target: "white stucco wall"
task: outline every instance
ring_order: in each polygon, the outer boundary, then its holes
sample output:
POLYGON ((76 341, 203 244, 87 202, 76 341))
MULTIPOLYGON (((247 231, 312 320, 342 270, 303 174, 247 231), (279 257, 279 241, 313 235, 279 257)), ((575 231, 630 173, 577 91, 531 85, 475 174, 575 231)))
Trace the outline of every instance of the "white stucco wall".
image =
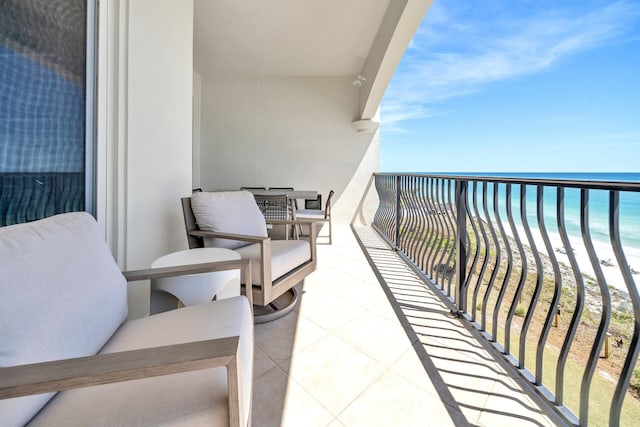
MULTIPOLYGON (((193 5, 192 0, 134 0, 129 2, 128 16, 127 99, 126 141, 119 141, 127 146, 118 167, 124 168, 124 201, 125 223, 125 269, 148 268, 154 259, 169 252, 187 247, 179 199, 190 192, 192 183, 192 159, 193 5)), ((148 286, 141 285, 131 287, 129 302, 130 317, 138 317, 147 313, 149 301, 148 286)))
POLYGON ((194 71, 193 74, 193 134, 192 138, 193 142, 192 147, 192 188, 201 188, 201 164, 200 160, 201 156, 200 150, 201 144, 201 104, 202 82, 200 74, 194 71))
POLYGON ((351 123, 358 118, 360 96, 359 89, 352 85, 352 77, 266 77, 202 75, 201 148, 201 183, 204 190, 237 189, 241 186, 293 186, 297 189, 317 190, 323 194, 323 203, 330 190, 335 190, 333 214, 335 221, 347 222, 351 220, 371 172, 378 169, 378 134, 357 133, 351 123))

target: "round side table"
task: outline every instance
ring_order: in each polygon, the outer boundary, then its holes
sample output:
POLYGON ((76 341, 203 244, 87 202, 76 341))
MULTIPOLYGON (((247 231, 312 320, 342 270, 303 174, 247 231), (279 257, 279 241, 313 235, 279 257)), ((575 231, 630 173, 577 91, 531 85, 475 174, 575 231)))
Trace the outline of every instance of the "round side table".
MULTIPOLYGON (((150 313, 154 314, 177 308, 180 303, 187 306, 211 301, 215 295, 219 299, 240 295, 240 269, 198 274, 151 280, 151 289, 150 313)), ((220 248, 197 248, 171 253, 157 259, 151 264, 151 268, 160 268, 220 261, 239 260, 241 256, 233 250, 220 248)))

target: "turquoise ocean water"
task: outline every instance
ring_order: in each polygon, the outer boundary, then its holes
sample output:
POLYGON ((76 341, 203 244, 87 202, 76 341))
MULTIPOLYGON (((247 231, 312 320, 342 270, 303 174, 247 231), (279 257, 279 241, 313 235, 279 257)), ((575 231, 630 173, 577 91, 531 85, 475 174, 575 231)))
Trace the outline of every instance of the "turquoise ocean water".
MULTIPOLYGON (((640 250, 640 192, 632 192, 624 191, 620 193, 619 217, 621 240, 625 248, 640 250)), ((640 173, 484 173, 442 173, 442 175, 529 178, 583 180, 588 181, 611 181, 640 182, 640 173)), ((596 242, 610 244, 609 223, 609 192, 604 190, 590 190, 589 227, 592 239, 596 242)), ((581 238, 580 223, 580 189, 566 188, 565 193, 565 221, 567 232, 571 238, 581 238)), ((545 225, 549 232, 557 232, 556 207, 556 192, 554 188, 545 188, 544 199, 544 213, 545 225)), ((531 228, 537 228, 536 207, 536 186, 526 186, 527 219, 531 228)), ((520 211, 519 204, 520 194, 519 185, 512 185, 512 211, 517 220, 520 211)), ((498 188, 499 194, 499 211, 502 221, 506 221, 505 190, 505 184, 500 184, 498 188)), ((493 185, 488 185, 489 207, 491 211, 493 185)))

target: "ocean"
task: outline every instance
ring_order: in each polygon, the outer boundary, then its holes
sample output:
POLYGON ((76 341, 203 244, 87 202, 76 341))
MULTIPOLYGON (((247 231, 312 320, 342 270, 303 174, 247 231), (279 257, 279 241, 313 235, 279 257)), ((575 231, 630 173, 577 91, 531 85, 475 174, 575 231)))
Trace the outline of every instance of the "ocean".
MULTIPOLYGON (((633 192, 625 191, 620 193, 619 218, 621 241, 625 249, 640 251, 640 192, 633 192)), ((456 173, 449 172, 436 174, 447 175, 527 178, 583 180, 590 181, 611 181, 640 182, 640 173, 502 173, 456 173)), ((589 229, 594 243, 610 245, 609 222, 609 195, 607 190, 590 190, 589 217, 589 229)), ((580 220, 580 189, 566 188, 565 193, 565 224, 568 235, 573 239, 581 239, 580 220)), ((549 232, 557 232, 556 207, 556 191, 552 188, 545 188, 543 208, 544 212, 545 225, 549 232)), ((527 220, 532 229, 537 229, 536 206, 536 186, 526 186, 527 220)), ((512 214, 519 220, 520 186, 515 184, 512 188, 512 214)), ((504 193, 506 185, 500 184, 498 188, 499 194, 499 213, 503 221, 507 219, 504 193)), ((493 192, 493 185, 488 185, 489 208, 491 211, 493 192)), ((481 185, 477 192, 481 195, 481 185)), ((482 211, 482 206, 477 207, 482 211)))

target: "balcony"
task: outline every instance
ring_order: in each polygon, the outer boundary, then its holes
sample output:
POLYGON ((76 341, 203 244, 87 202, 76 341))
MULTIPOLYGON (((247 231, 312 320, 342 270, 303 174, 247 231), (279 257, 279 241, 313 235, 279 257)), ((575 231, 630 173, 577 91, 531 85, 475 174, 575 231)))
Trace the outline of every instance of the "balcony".
POLYGON ((319 269, 305 280, 301 301, 296 311, 276 321, 256 326, 256 349, 253 412, 253 426, 365 426, 484 425, 555 425, 553 417, 547 416, 514 375, 478 340, 474 331, 453 315, 441 296, 428 287, 370 227, 357 227, 354 233, 346 224, 334 228, 333 246, 319 245, 319 269))
POLYGON ((627 390, 638 357, 635 270, 625 262, 625 235, 620 236, 619 210, 627 214, 625 200, 640 189, 637 184, 533 181, 503 179, 377 174, 374 179, 380 203, 372 225, 336 226, 334 246, 319 246, 319 270, 304 282, 302 302, 295 312, 281 320, 256 327, 256 381, 254 393, 254 423, 265 425, 533 425, 629 425, 638 415, 638 401, 627 390), (595 256, 604 250, 591 237, 589 211, 604 192, 609 209, 611 244, 619 267, 609 267, 595 256), (572 220, 563 205, 579 194, 582 242, 568 233, 566 223, 572 220), (566 245, 552 246, 553 226, 543 212, 550 202, 543 195, 552 192, 558 234, 566 245), (574 254, 586 251, 591 258, 593 271, 587 271, 574 254), (537 228, 528 224, 536 216, 541 217, 537 228), (464 269, 456 267, 455 259, 464 259, 464 269), (514 214, 510 205, 520 206, 520 215, 514 214), (630 285, 626 294, 617 280, 630 285), (533 212, 525 206, 534 198, 533 212))

